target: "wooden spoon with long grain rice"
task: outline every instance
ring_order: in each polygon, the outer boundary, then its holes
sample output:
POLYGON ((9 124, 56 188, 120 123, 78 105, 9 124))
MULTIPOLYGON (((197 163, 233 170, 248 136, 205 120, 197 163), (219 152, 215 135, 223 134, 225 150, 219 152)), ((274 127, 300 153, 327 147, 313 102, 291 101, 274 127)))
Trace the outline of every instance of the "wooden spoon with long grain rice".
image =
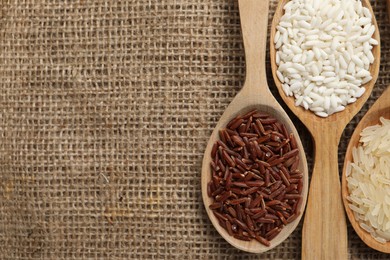
POLYGON ((380 243, 373 238, 370 233, 366 232, 359 224, 356 220, 352 211, 348 205, 349 203, 347 197, 349 194, 347 182, 346 177, 347 163, 352 161, 352 148, 358 146, 359 141, 362 130, 369 126, 375 125, 380 123, 379 118, 383 117, 390 120, 390 85, 387 88, 365 115, 361 120, 355 130, 350 140, 346 153, 343 170, 342 179, 342 191, 344 206, 348 217, 352 225, 356 232, 359 236, 367 245, 376 250, 386 253, 390 253, 390 241, 384 244, 380 243))
MULTIPOLYGON (((375 46, 372 50, 375 60, 369 70, 373 79, 364 85, 366 91, 355 103, 347 105, 343 112, 336 113, 326 118, 321 118, 299 106, 295 106, 295 102, 294 97, 287 97, 282 89, 282 85, 277 76, 276 52, 274 44, 274 40, 276 28, 283 14, 283 7, 289 0, 280 0, 274 16, 271 29, 270 48, 270 56, 273 76, 275 83, 282 98, 288 106, 305 125, 312 135, 313 141, 315 148, 315 159, 309 192, 309 197, 304 222, 302 238, 302 259, 348 259, 347 246, 347 227, 342 202, 338 166, 338 144, 345 127, 352 118, 361 108, 370 95, 377 78, 379 70, 380 58, 380 45, 375 46)), ((373 37, 380 43, 378 27, 370 4, 368 0, 363 0, 363 6, 367 7, 371 13, 373 18, 372 24, 377 28, 373 37)))

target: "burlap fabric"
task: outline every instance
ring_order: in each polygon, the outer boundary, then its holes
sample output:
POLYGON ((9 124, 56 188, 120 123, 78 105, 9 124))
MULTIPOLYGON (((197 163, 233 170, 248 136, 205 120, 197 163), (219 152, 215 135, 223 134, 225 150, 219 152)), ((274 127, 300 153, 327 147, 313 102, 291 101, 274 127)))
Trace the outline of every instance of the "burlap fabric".
MULTIPOLYGON (((238 251, 221 238, 211 224, 202 205, 200 186, 200 172, 203 153, 209 136, 219 117, 243 84, 245 69, 237 2, 233 1, 181 0, 133 0, 125 1, 103 0, 57 1, 1 0, 0 17, 0 259, 258 259, 300 259, 301 226, 280 246, 260 256, 238 251)), ((349 125, 343 136, 339 150, 341 166, 347 143, 358 121, 390 82, 390 24, 387 20, 385 0, 372 1, 382 37, 382 64, 378 81, 369 101, 349 125)), ((349 227, 349 252, 352 259, 383 259, 387 256, 368 248, 349 227)), ((293 117, 305 144, 310 166, 312 166, 312 144, 307 131, 297 119, 293 117)), ((267 61, 269 85, 277 97, 270 71, 267 61)), ((271 2, 269 19, 273 15, 277 1, 271 2)))

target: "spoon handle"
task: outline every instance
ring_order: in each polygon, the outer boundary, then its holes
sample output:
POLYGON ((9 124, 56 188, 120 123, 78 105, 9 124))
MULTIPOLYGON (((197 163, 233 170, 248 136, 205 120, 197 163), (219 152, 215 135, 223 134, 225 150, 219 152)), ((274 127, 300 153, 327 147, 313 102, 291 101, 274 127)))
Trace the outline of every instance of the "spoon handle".
POLYGON ((269 0, 238 0, 239 5, 240 19, 242 31, 243 42, 245 51, 246 67, 246 80, 243 91, 249 91, 253 93, 264 91, 269 92, 266 79, 265 60, 266 52, 267 36, 268 22, 269 0))
POLYGON ((345 216, 342 202, 338 166, 338 144, 340 139, 340 135, 336 129, 332 129, 333 126, 329 124, 324 124, 318 133, 322 134, 320 138, 315 138, 315 162, 311 180, 308 202, 305 215, 302 238, 302 259, 322 259, 326 260, 331 259, 348 259, 347 246, 347 229, 345 216))

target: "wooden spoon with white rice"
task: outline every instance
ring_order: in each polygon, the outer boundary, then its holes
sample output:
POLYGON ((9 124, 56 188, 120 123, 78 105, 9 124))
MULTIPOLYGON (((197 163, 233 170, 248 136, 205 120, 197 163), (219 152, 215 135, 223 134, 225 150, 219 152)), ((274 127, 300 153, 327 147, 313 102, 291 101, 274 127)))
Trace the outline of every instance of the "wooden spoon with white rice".
POLYGON ((354 131, 348 146, 346 153, 342 177, 342 193, 345 210, 352 225, 358 235, 367 245, 376 250, 386 253, 390 253, 390 147, 390 85, 364 116, 354 131))

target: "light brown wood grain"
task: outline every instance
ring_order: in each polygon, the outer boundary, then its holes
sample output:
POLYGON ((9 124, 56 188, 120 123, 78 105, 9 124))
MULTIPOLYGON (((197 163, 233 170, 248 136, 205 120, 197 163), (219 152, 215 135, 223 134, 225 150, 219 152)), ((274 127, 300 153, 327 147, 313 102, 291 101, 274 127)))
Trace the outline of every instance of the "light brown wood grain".
POLYGON ((363 129, 369 126, 378 124, 380 123, 379 118, 383 117, 390 120, 390 85, 384 92, 380 97, 369 110, 359 123, 354 132, 350 140, 346 153, 343 170, 342 179, 342 193, 344 205, 348 217, 352 225, 356 232, 359 236, 366 244, 372 248, 385 253, 390 253, 390 242, 385 243, 387 244, 382 244, 378 242, 368 233, 361 228, 359 224, 355 219, 354 215, 352 211, 348 206, 348 202, 346 198, 349 195, 346 178, 346 166, 348 161, 352 162, 352 148, 358 146, 360 135, 363 129))
POLYGON ((203 201, 208 215, 215 228, 224 239, 232 245, 244 251, 256 253, 264 252, 273 248, 286 239, 296 227, 300 221, 301 215, 296 220, 284 227, 280 234, 271 241, 271 246, 267 247, 254 240, 248 242, 236 239, 228 234, 227 231, 220 226, 217 219, 209 208, 213 200, 207 196, 207 184, 211 180, 210 157, 212 145, 218 140, 218 130, 222 128, 226 127, 227 123, 238 114, 243 114, 255 108, 261 111, 267 112, 276 117, 280 122, 284 123, 289 131, 293 133, 296 137, 300 153, 300 159, 299 169, 303 173, 304 185, 302 193, 303 200, 299 210, 301 213, 305 207, 308 188, 308 172, 306 159, 302 144, 297 132, 293 124, 285 112, 272 95, 267 84, 265 68, 265 61, 267 38, 267 26, 268 20, 269 1, 259 0, 239 0, 239 8, 246 63, 246 77, 244 85, 241 90, 226 109, 212 133, 205 151, 203 160, 201 181, 203 201))
MULTIPOLYGON (((347 106, 343 112, 337 113, 325 118, 321 118, 309 111, 305 111, 304 108, 294 106, 294 97, 288 97, 284 94, 281 83, 276 75, 277 66, 275 60, 276 51, 273 43, 277 25, 283 13, 283 7, 289 0, 281 0, 275 12, 271 28, 270 47, 270 56, 273 76, 275 83, 282 98, 288 106, 306 126, 312 135, 315 151, 315 159, 310 186, 308 202, 305 215, 302 236, 302 259, 348 259, 347 246, 347 230, 345 216, 342 203, 338 166, 338 146, 341 135, 345 127, 350 120, 361 108, 369 96, 377 79, 380 61, 380 46, 373 47, 373 54, 375 58, 374 64, 371 65, 370 70, 373 79, 365 85, 366 90, 365 94, 354 103, 347 106)), ((378 28, 372 9, 368 0, 363 0, 363 5, 369 8, 373 16, 373 23, 377 29, 373 37, 380 42, 378 28)))

